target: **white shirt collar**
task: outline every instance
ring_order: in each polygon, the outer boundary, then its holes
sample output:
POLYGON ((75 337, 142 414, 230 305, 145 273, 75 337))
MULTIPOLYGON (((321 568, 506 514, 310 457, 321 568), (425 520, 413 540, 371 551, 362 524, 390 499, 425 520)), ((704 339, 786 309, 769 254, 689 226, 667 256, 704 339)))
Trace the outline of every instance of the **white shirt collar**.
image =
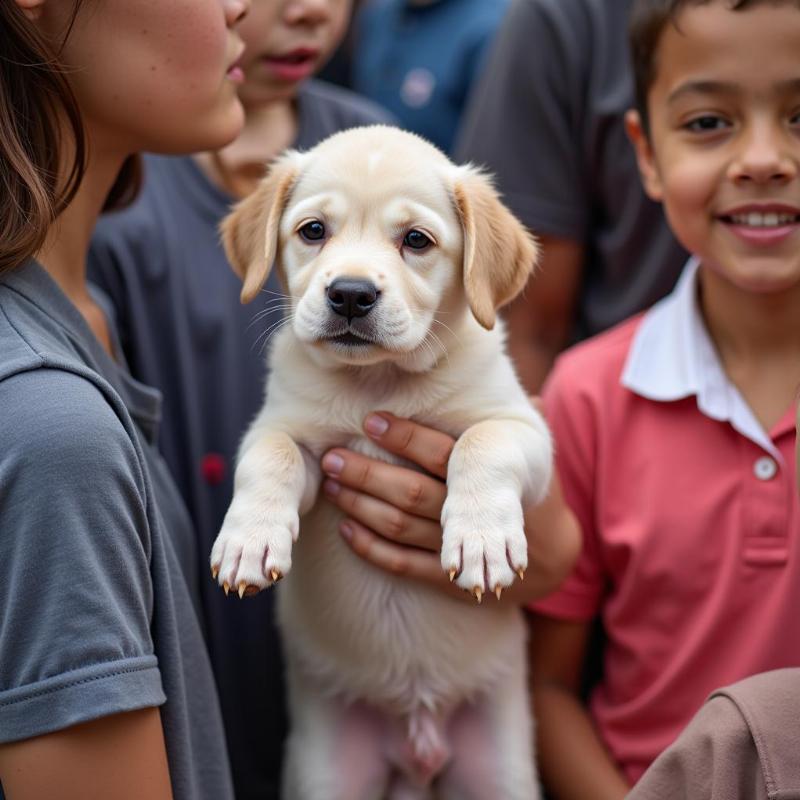
POLYGON ((728 422, 740 433, 761 447, 782 463, 783 458, 735 386, 731 383, 722 366, 703 319, 698 300, 698 259, 693 257, 688 262, 673 292, 650 309, 644 317, 634 336, 621 378, 622 385, 641 396, 654 401, 669 402, 696 395, 698 409, 709 418, 728 422))

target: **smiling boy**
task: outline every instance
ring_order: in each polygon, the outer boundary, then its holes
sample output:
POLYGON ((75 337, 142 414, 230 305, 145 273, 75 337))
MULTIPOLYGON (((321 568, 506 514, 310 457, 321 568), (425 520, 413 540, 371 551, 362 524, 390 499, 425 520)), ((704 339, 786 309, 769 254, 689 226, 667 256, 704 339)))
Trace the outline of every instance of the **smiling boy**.
POLYGON ((800 663, 800 509, 795 491, 794 408, 800 376, 800 9, 795 1, 723 0, 638 0, 633 8, 632 41, 639 107, 626 118, 646 191, 663 205, 673 233, 693 255, 674 293, 646 313, 562 356, 545 391, 546 413, 554 433, 565 497, 581 522, 585 544, 577 566, 560 590, 536 606, 533 665, 541 767, 550 789, 557 798, 622 798, 656 756, 676 737, 712 690, 753 674, 800 663), (602 676, 584 709, 577 692, 591 621, 599 615, 606 633, 602 676))

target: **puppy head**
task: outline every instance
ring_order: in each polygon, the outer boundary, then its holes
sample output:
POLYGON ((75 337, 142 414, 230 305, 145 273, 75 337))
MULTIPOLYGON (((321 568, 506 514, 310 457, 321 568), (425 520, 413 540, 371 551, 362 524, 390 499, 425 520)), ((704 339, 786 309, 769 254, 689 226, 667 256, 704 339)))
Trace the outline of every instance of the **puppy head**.
POLYGON ((221 227, 228 259, 243 280, 242 301, 247 302, 257 295, 274 263, 280 271, 292 301, 292 331, 327 362, 362 365, 391 360, 412 371, 429 369, 448 347, 468 308, 483 328, 493 328, 496 309, 511 300, 523 287, 538 255, 534 241, 500 201, 489 180, 472 166, 455 167, 441 152, 417 136, 384 125, 353 129, 330 137, 308 153, 289 152, 273 165, 257 191, 234 208, 221 227))

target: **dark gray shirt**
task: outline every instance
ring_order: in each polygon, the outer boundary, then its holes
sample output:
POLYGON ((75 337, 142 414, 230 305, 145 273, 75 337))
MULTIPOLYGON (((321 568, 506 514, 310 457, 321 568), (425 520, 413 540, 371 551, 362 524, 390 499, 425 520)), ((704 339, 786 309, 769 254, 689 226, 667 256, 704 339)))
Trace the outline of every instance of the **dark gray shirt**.
POLYGON ((688 257, 672 236, 659 205, 648 199, 641 187, 633 149, 624 132, 624 112, 633 105, 633 89, 627 42, 627 22, 631 0, 515 0, 494 40, 485 71, 469 105, 456 148, 457 158, 486 165, 496 176, 499 189, 512 210, 533 232, 582 242, 586 253, 575 338, 592 335, 651 305, 670 291, 688 257))
MULTIPOLYGON (((216 229, 234 200, 207 179, 192 158, 147 156, 144 189, 132 208, 100 219, 90 253, 90 275, 111 297, 117 312, 122 341, 133 375, 163 391, 165 410, 159 443, 196 526, 203 609, 212 661, 219 688, 238 800, 277 798, 283 741, 287 727, 279 643, 273 620, 273 595, 268 591, 241 603, 237 597, 226 598, 209 576, 208 557, 231 498, 234 459, 241 436, 263 402, 268 338, 283 317, 282 289, 274 273, 257 299, 247 307, 240 304, 241 282, 228 265, 216 229)), ((344 89, 313 81, 304 85, 298 97, 299 131, 294 147, 306 150, 328 135, 352 126, 392 121, 384 110, 344 89)))
POLYGON ((174 797, 183 800, 230 798, 232 793, 221 718, 210 665, 192 595, 197 593, 195 545, 186 511, 154 443, 160 415, 159 393, 137 382, 103 350, 74 306, 42 268, 32 263, 0 279, 0 564, 0 743, 41 735, 119 712, 160 705, 174 797))

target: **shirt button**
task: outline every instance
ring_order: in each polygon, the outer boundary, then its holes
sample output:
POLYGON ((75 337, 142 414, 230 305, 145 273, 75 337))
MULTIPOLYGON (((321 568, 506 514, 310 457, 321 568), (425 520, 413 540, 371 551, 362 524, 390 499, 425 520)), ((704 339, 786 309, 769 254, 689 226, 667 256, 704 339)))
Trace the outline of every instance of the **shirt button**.
POLYGON ((754 467, 754 474, 759 480, 766 481, 770 480, 777 474, 777 465, 774 459, 768 456, 764 456, 756 460, 754 467))

